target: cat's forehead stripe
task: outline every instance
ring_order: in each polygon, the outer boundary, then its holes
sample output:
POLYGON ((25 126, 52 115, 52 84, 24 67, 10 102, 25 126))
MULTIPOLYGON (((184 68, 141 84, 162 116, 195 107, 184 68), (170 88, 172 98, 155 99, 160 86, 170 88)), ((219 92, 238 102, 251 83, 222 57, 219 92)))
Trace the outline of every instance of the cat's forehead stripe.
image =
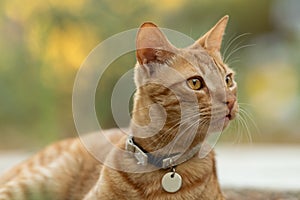
POLYGON ((201 72, 201 74, 206 75, 206 74, 216 70, 216 69, 222 73, 226 73, 226 69, 225 66, 222 65, 217 62, 214 58, 210 56, 206 53, 202 53, 200 54, 196 54, 194 55, 197 60, 197 67, 201 72))
POLYGON ((193 56, 195 60, 195 65, 196 65, 198 70, 200 70, 200 74, 205 75, 207 71, 207 69, 208 67, 210 71, 211 69, 210 60, 208 56, 207 56, 205 52, 201 52, 197 51, 198 52, 193 52, 193 56))
POLYGON ((214 64, 218 67, 220 72, 222 73, 222 70, 225 75, 227 71, 225 66, 222 64, 218 62, 217 61, 217 60, 213 58, 213 60, 214 64))

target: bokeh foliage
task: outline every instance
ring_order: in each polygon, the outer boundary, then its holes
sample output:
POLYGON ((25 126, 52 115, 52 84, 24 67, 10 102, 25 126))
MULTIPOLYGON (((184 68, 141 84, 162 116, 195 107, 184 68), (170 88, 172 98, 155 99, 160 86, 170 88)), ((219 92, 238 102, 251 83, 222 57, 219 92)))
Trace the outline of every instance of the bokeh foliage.
MULTIPOLYGON (((296 7, 300 4, 294 0, 282 2, 273 0, 255 1, 220 0, 212 1, 207 0, 195 1, 182 0, 140 1, 79 0, 75 1, 42 0, 1 0, 0 5, 0 132, 1 136, 0 149, 8 148, 39 147, 58 139, 71 136, 76 136, 72 115, 72 88, 76 73, 81 64, 92 49, 103 40, 119 32, 138 27, 143 21, 154 21, 160 26, 180 31, 196 39, 213 25, 222 15, 229 14, 231 18, 224 41, 224 50, 234 38, 243 33, 251 33, 240 37, 228 48, 227 55, 243 45, 255 44, 255 46, 238 50, 227 62, 238 72, 239 92, 240 101, 252 111, 254 120, 259 127, 261 134, 253 133, 255 141, 280 142, 299 141, 299 73, 300 59, 298 55, 300 48, 299 26, 293 18, 300 15, 291 15, 286 11, 280 9, 280 5, 296 7)), ((135 62, 134 53, 115 61, 106 73, 101 85, 98 89, 97 96, 101 95, 96 107, 101 116, 106 116, 101 123, 107 128, 115 126, 111 116, 110 105, 110 95, 115 82, 124 72, 133 67, 135 62)))

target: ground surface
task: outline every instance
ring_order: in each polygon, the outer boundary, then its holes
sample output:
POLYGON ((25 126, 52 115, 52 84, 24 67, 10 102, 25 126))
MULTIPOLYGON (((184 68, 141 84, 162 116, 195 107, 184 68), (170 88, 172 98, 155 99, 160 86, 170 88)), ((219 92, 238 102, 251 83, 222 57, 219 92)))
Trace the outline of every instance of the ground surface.
POLYGON ((289 190, 300 191, 300 146, 291 145, 287 146, 263 145, 242 146, 230 145, 217 145, 216 152, 217 164, 220 182, 223 187, 240 188, 256 188, 276 190, 289 190))
POLYGON ((300 200, 300 146, 285 146, 263 145, 242 146, 226 145, 219 145, 216 149, 219 177, 223 190, 227 197, 227 200, 300 200))
POLYGON ((230 189, 223 189, 224 192, 226 196, 226 200, 300 200, 300 190, 299 192, 295 191, 277 191, 250 189, 234 189, 236 190, 230 189))

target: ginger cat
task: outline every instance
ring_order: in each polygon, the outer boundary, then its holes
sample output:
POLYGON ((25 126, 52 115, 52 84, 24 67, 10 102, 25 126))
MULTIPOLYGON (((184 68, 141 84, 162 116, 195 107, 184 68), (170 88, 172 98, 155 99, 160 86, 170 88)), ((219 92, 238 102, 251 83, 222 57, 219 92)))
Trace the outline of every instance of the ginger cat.
MULTIPOLYGON (((133 137, 127 137, 120 129, 115 129, 104 131, 105 136, 126 153, 121 157, 115 149, 109 152, 106 158, 121 170, 117 170, 103 164, 93 157, 78 138, 65 140, 49 146, 39 153, 6 173, 0 179, 0 200, 14 199, 18 200, 41 199, 95 200, 122 199, 134 200, 147 199, 162 200, 166 199, 189 200, 220 200, 224 199, 218 182, 214 152, 210 151, 202 157, 200 151, 206 137, 209 133, 224 129, 235 116, 238 110, 238 106, 236 97, 237 85, 233 79, 234 73, 222 60, 220 50, 224 33, 229 16, 225 16, 209 31, 192 45, 183 49, 178 49, 171 44, 157 26, 149 22, 143 24, 138 31, 136 42, 137 49, 136 53, 137 63, 135 67, 135 81, 137 89, 134 99, 134 106, 132 118, 129 130, 133 137)), ((86 142, 91 142, 100 154, 106 151, 101 141, 97 141, 97 134, 92 134, 87 136, 86 142)))

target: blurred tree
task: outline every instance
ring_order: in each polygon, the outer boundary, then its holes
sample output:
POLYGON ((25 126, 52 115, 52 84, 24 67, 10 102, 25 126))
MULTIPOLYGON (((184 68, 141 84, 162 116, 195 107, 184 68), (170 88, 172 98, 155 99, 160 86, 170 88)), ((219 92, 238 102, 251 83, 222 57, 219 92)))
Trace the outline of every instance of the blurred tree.
MULTIPOLYGON (((76 71, 90 51, 102 40, 114 34, 137 26, 140 22, 142 14, 146 17, 149 4, 132 1, 126 3, 122 1, 118 3, 109 1, 66 1, 50 0, 46 2, 28 0, 22 3, 16 0, 1 0, 0 27, 1 35, 0 60, 1 64, 0 71, 0 97, 2 106, 0 108, 0 124, 3 141, 2 148, 9 146, 14 147, 28 146, 24 140, 36 146, 42 146, 50 141, 67 136, 75 136, 75 129, 73 124, 71 106, 72 89, 76 71)), ((109 115, 109 105, 99 102, 100 105, 106 105, 100 109, 104 115, 109 115)), ((109 96, 111 87, 103 89, 100 93, 109 96)), ((114 68, 111 73, 115 76, 119 75, 120 70, 114 68)), ((108 124, 112 124, 113 120, 106 120, 108 124)), ((115 79, 110 76, 111 80, 105 80, 109 82, 115 79)), ((132 66, 127 65, 127 69, 132 66)))
MULTIPOLYGON (((299 77, 299 61, 297 52, 299 48, 299 32, 295 32, 276 25, 272 19, 274 7, 279 1, 269 0, 263 1, 255 0, 251 1, 221 0, 212 1, 162 0, 158 2, 153 0, 143 1, 130 0, 126 1, 92 0, 65 1, 55 0, 40 1, 30 0, 23 1, 13 0, 1 0, 0 5, 0 128, 1 139, 0 148, 35 147, 43 146, 49 142, 64 137, 76 135, 72 117, 71 103, 73 82, 78 68, 92 49, 99 43, 112 35, 129 29, 138 27, 143 21, 154 21, 160 26, 180 31, 196 39, 205 32, 223 15, 229 14, 232 20, 229 24, 223 48, 226 49, 230 43, 237 35, 251 32, 251 36, 238 38, 229 48, 230 53, 241 45, 257 41, 264 36, 277 35, 285 35, 281 41, 289 50, 293 63, 286 66, 297 66, 298 73, 295 77, 299 77)), ((96 107, 98 116, 102 119, 101 124, 107 128, 114 126, 110 105, 110 97, 113 86, 120 76, 135 64, 134 51, 115 61, 106 72, 99 85, 96 96, 96 107)), ((257 78, 251 72, 258 54, 265 60, 273 56, 265 53, 266 48, 252 48, 254 51, 238 51, 228 63, 235 61, 235 57, 250 58, 244 62, 232 65, 239 73, 240 99, 245 103, 252 94, 247 80, 257 78)), ((294 125, 299 120, 293 115, 294 125)), ((281 45, 269 45, 275 48, 281 45)), ((276 39, 270 43, 280 41, 276 39)), ((273 133, 274 129, 267 131, 273 133)))

